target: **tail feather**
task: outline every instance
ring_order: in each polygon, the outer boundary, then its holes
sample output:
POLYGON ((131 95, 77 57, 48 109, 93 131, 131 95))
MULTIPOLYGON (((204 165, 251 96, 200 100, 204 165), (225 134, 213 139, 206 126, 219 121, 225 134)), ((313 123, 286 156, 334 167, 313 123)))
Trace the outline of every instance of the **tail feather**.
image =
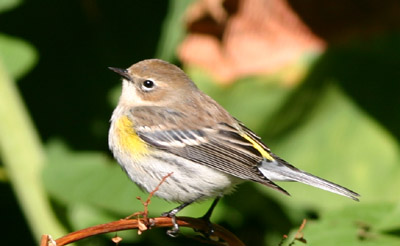
POLYGON ((269 179, 273 181, 296 181, 328 191, 344 196, 348 197, 356 201, 359 201, 358 197, 361 195, 344 187, 300 170, 281 159, 278 159, 272 162, 263 161, 261 165, 259 166, 259 170, 269 179))

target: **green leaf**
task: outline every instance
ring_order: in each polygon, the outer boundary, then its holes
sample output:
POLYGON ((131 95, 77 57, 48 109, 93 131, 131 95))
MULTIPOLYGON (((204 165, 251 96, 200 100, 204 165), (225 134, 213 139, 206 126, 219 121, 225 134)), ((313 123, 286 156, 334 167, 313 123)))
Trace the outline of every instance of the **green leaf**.
POLYGON ((387 217, 390 216, 395 220, 400 221, 400 217, 398 211, 399 204, 389 203, 377 203, 373 204, 364 204, 345 207, 345 208, 328 212, 318 221, 309 221, 306 226, 304 233, 305 237, 310 245, 322 245, 326 246, 333 245, 372 245, 400 245, 400 239, 399 235, 393 235, 382 229, 382 225, 386 224, 387 217))
POLYGON ((119 166, 102 153, 92 152, 74 152, 68 149, 60 142, 51 142, 48 146, 48 163, 44 170, 44 178, 45 186, 53 197, 58 200, 67 205, 73 205, 77 203, 84 203, 117 213, 128 215, 136 211, 142 210, 142 206, 140 202, 135 199, 136 196, 144 194, 139 191, 135 191, 135 187, 125 175, 119 166))
POLYGON ((17 38, 2 34, 0 34, 0 57, 6 69, 12 78, 17 79, 23 76, 33 68, 36 63, 38 59, 38 55, 34 47, 25 41, 17 38))
POLYGON ((14 8, 21 4, 23 2, 20 0, 1 0, 0 3, 0 12, 4 12, 12 9, 13 8, 14 8))
MULTIPOLYGON (((395 201, 399 199, 395 195, 400 184, 399 149, 394 139, 385 130, 362 111, 347 98, 339 88, 329 84, 322 93, 317 105, 309 113, 308 118, 294 130, 281 139, 272 150, 277 154, 299 168, 354 190, 360 193, 362 202, 385 201, 395 201)), ((293 195, 289 202, 297 205, 310 206, 321 208, 331 208, 354 203, 350 199, 339 197, 334 194, 296 183, 279 183, 293 195)), ((286 203, 290 199, 277 196, 286 203)))

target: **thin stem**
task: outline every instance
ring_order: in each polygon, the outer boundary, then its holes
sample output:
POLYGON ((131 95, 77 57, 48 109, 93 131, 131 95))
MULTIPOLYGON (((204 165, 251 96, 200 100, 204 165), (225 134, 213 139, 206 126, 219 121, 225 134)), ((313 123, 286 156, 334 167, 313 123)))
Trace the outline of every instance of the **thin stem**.
POLYGON ((46 195, 41 179, 41 170, 45 160, 44 151, 36 131, 14 83, 7 74, 1 61, 0 62, 0 156, 4 164, 7 177, 10 181, 32 231, 35 237, 39 240, 39 235, 50 231, 54 235, 62 235, 65 233, 62 227, 57 220, 53 213, 46 195))

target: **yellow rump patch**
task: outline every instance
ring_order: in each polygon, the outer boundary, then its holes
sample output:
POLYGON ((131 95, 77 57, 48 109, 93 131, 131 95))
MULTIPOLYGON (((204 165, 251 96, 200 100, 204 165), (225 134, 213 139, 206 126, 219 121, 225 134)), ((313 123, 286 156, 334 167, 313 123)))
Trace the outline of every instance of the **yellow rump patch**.
POLYGON ((274 159, 266 150, 250 137, 244 133, 242 133, 241 136, 243 137, 252 144, 255 149, 257 149, 258 152, 261 153, 262 156, 268 160, 273 161, 274 161, 274 159))
POLYGON ((129 153, 134 156, 137 155, 143 155, 148 153, 148 149, 146 143, 138 136, 134 130, 133 126, 133 122, 126 116, 123 116, 118 119, 117 119, 115 127, 116 131, 116 134, 118 134, 118 138, 119 144, 121 149, 129 153))

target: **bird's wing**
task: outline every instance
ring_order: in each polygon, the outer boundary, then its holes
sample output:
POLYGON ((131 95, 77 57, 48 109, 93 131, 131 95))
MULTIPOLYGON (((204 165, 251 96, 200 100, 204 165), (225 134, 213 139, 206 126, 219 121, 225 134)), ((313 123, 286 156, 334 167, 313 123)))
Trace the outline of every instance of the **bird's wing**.
MULTIPOLYGON (((152 107, 145 110, 131 110, 134 121, 135 130, 138 136, 144 141, 152 146, 189 160, 215 169, 242 179, 255 181, 271 187, 284 193, 288 194, 285 190, 280 187, 264 176, 258 167, 262 161, 273 158, 269 153, 269 149, 260 142, 258 137, 247 128, 238 129, 226 123, 213 123, 210 125, 200 122, 189 122, 185 113, 156 107, 152 107)), ((241 127, 238 121, 236 126, 241 127)))

